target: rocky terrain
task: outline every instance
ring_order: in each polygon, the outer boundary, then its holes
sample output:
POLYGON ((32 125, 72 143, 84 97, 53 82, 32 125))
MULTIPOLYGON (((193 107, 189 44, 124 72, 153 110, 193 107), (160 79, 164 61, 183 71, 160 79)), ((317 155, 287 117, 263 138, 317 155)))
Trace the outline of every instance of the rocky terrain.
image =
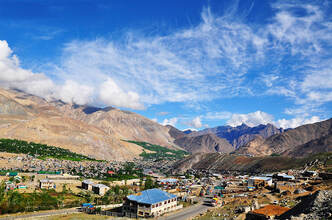
POLYGON ((266 139, 256 138, 244 146, 240 148, 235 152, 243 154, 249 154, 253 155, 260 156, 275 154, 281 154, 287 156, 305 156, 311 154, 311 153, 328 152, 332 150, 332 119, 330 119, 325 121, 304 125, 277 135, 274 135, 266 139))
POLYGON ((50 101, 18 91, 0 89, 0 138, 18 139, 51 145, 68 149, 74 152, 86 155, 93 158, 109 160, 131 160, 136 157, 142 152, 142 148, 136 145, 121 140, 128 140, 145 141, 151 143, 160 145, 171 148, 179 148, 173 143, 174 138, 169 135, 168 128, 137 114, 113 108, 105 108, 103 109, 85 106, 78 106, 61 102, 56 100, 50 101))
POLYGON ((318 191, 313 194, 303 198, 301 202, 295 206, 295 207, 281 215, 278 219, 285 219, 304 220, 327 219, 328 219, 332 218, 332 190, 325 190, 323 191, 318 191))

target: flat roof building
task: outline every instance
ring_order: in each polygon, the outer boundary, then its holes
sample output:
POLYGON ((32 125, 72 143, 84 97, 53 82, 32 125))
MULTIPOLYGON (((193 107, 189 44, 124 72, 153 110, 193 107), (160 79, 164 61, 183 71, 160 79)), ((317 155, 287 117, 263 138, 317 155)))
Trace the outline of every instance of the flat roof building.
POLYGON ((90 180, 83 180, 82 183, 81 187, 83 188, 81 189, 90 190, 92 191, 92 187, 95 183, 90 180))
POLYGON ((42 179, 44 180, 40 180, 40 184, 39 185, 40 189, 52 189, 56 188, 56 187, 55 183, 51 180, 47 179, 42 179))
POLYGON ((93 185, 92 186, 92 191, 97 194, 102 196, 106 194, 105 193, 111 188, 103 184, 95 184, 93 185))
POLYGON ((159 216, 164 213, 182 208, 182 206, 177 206, 177 196, 161 190, 159 189, 150 189, 141 192, 135 195, 131 195, 127 196, 125 203, 124 203, 122 211, 124 216, 133 216, 134 213, 138 217, 148 217, 159 216))
POLYGON ((253 176, 255 177, 250 177, 248 180, 248 186, 272 186, 273 182, 271 177, 265 177, 253 176))

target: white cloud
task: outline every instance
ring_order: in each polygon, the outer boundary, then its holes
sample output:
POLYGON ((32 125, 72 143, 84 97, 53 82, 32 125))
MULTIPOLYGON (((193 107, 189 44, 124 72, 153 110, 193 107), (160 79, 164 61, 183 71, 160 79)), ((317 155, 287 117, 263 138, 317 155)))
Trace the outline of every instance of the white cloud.
POLYGON ((108 78, 106 82, 104 82, 101 86, 99 96, 100 94, 100 99, 107 105, 111 105, 125 107, 135 109, 142 109, 145 107, 140 103, 140 99, 138 94, 134 92, 130 91, 125 92, 115 83, 113 79, 109 78, 108 78))
POLYGON ((185 122, 185 124, 189 126, 190 127, 192 127, 196 129, 201 128, 203 125, 201 121, 201 117, 199 116, 198 116, 194 118, 190 121, 185 122))
POLYGON ((35 73, 30 70, 27 70, 20 67, 19 59, 13 53, 6 41, 0 41, 0 86, 6 88, 14 88, 22 90, 28 93, 43 97, 49 99, 60 99, 66 102, 80 104, 85 104, 89 102, 93 92, 93 88, 88 87, 83 84, 79 84, 76 82, 68 80, 63 85, 59 84, 60 85, 55 84, 49 77, 42 73, 35 73))
POLYGON ((152 118, 151 120, 157 123, 158 123, 158 119, 156 118, 152 118))
POLYGON ((182 130, 183 132, 186 131, 190 130, 191 131, 199 131, 195 128, 187 128, 182 130))
POLYGON ((309 115, 301 112, 295 112, 299 115, 302 114, 302 116, 296 117, 289 119, 284 119, 275 120, 272 115, 265 112, 259 111, 255 111, 257 112, 253 112, 245 114, 234 114, 227 112, 222 112, 219 114, 223 117, 218 117, 218 112, 212 115, 217 117, 211 117, 211 113, 203 116, 206 119, 222 119, 227 120, 226 124, 234 127, 243 124, 243 123, 251 127, 253 127, 262 124, 272 124, 278 127, 285 128, 283 129, 290 128, 294 128, 302 125, 307 124, 313 123, 321 121, 320 117, 316 116, 309 117, 309 115))
POLYGON ((302 125, 306 124, 310 124, 321 121, 321 119, 320 118, 316 116, 312 116, 311 118, 293 118, 288 120, 284 119, 282 119, 278 120, 275 124, 276 126, 281 127, 286 129, 287 128, 295 128, 302 125))
POLYGON ((91 100, 93 92, 93 88, 89 87, 90 86, 81 85, 73 81, 70 80, 66 81, 64 85, 58 88, 59 92, 55 95, 60 99, 65 102, 70 103, 75 103, 81 105, 92 102, 91 101, 91 100))
POLYGON ((227 122, 228 125, 233 126, 237 126, 243 124, 241 123, 245 123, 247 125, 252 127, 260 124, 264 124, 273 123, 273 116, 267 113, 261 111, 257 111, 255 112, 254 112, 246 114, 233 114, 227 122))
POLYGON ((51 96, 54 91, 54 85, 52 81, 48 77, 41 73, 33 73, 32 71, 21 68, 18 57, 14 55, 7 42, 0 40, 0 86, 6 88, 17 88, 36 95, 42 96, 46 98, 51 96))
POLYGON ((174 127, 176 127, 176 123, 178 122, 178 118, 174 117, 169 119, 164 119, 162 123, 161 124, 165 126, 166 125, 170 125, 174 127))

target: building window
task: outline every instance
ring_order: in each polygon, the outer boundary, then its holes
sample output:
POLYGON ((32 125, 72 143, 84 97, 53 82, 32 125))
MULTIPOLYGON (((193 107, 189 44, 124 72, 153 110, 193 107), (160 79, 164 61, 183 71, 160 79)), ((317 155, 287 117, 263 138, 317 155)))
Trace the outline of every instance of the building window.
POLYGON ((144 214, 141 210, 139 213, 139 215, 143 215, 144 214))

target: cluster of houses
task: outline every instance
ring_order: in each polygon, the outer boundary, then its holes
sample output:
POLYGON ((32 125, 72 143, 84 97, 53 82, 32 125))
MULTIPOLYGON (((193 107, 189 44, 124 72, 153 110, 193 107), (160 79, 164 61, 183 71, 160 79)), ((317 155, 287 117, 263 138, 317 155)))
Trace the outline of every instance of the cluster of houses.
POLYGON ((102 196, 106 194, 106 192, 111 188, 103 184, 97 184, 90 180, 83 180, 82 183, 81 188, 87 190, 93 191, 94 193, 102 196))
POLYGON ((22 189, 26 189, 28 187, 23 183, 22 182, 22 177, 17 174, 19 173, 15 172, 8 172, 5 174, 13 180, 9 180, 5 182, 5 186, 6 190, 22 189))

